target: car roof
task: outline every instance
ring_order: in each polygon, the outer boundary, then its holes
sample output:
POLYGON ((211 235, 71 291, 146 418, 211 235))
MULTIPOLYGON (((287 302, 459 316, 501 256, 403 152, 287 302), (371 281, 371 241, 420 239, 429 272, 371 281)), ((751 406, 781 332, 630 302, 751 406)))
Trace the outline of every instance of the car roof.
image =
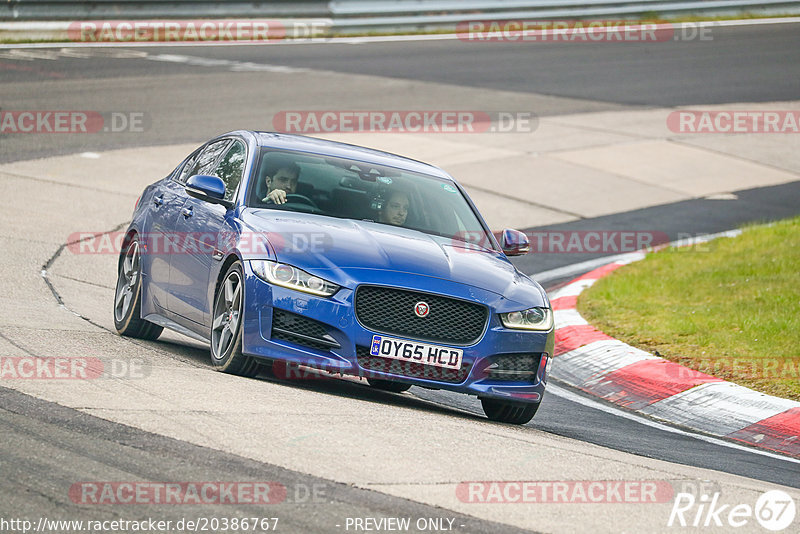
POLYGON ((302 135, 271 132, 256 131, 251 133, 255 136, 258 146, 270 148, 300 151, 320 155, 345 158, 378 165, 382 165, 427 174, 454 181, 452 177, 444 171, 435 166, 409 158, 387 152, 351 144, 320 139, 302 135))

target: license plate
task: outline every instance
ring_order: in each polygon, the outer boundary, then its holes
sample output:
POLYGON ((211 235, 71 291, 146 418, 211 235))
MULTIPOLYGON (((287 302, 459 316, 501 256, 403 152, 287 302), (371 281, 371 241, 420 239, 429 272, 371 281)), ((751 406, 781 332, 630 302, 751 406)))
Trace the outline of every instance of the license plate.
POLYGON ((370 355, 375 356, 400 360, 438 367, 459 370, 462 363, 463 351, 459 349, 404 340, 378 335, 374 335, 371 342, 370 355))

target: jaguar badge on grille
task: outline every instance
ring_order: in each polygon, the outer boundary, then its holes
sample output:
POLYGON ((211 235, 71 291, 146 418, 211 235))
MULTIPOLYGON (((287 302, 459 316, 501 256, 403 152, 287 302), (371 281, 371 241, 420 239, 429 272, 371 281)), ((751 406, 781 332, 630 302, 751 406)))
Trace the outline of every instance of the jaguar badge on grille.
POLYGON ((424 302, 418 302, 415 306, 414 311, 416 316, 423 318, 429 316, 430 308, 428 304, 424 302))

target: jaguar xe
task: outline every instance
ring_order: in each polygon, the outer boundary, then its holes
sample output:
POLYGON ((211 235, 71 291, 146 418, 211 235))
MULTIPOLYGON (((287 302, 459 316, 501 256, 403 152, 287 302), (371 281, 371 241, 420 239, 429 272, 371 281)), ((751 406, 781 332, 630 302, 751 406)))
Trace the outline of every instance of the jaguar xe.
POLYGON ((145 188, 137 204, 120 253, 114 307, 115 328, 122 335, 154 340, 165 327, 209 343, 212 366, 223 372, 250 377, 288 365, 361 377, 373 387, 398 393, 415 386, 477 395, 489 420, 523 425, 532 419, 542 401, 554 346, 553 312, 544 290, 515 267, 507 257, 529 252, 525 234, 508 228, 494 236, 461 185, 440 168, 390 153, 302 136, 237 130, 212 139, 192 152, 167 176, 145 188))

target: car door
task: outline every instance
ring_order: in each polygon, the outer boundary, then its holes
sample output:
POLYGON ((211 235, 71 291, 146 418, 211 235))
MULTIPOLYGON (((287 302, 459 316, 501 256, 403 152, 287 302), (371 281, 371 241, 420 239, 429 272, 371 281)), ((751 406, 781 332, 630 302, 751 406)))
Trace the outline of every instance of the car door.
MULTIPOLYGON (((177 218, 175 226, 178 234, 184 241, 181 253, 172 255, 170 266, 170 307, 174 312, 198 325, 203 325, 211 311, 207 299, 210 272, 215 261, 219 261, 222 257, 213 255, 219 234, 226 226, 225 217, 228 210, 223 206, 188 197, 177 218)), ((234 199, 244 171, 247 158, 247 146, 241 139, 233 139, 224 148, 224 152, 213 164, 198 169, 194 174, 204 174, 218 176, 226 183, 226 201, 234 199)))
POLYGON ((182 164, 169 178, 162 181, 150 199, 150 215, 146 219, 148 226, 143 229, 144 248, 147 252, 143 259, 146 264, 143 272, 148 273, 147 287, 151 299, 160 309, 168 309, 168 302, 170 259, 171 251, 174 247, 174 223, 186 199, 184 188, 186 175, 195 165, 196 159, 203 147, 201 147, 184 160, 182 164))

